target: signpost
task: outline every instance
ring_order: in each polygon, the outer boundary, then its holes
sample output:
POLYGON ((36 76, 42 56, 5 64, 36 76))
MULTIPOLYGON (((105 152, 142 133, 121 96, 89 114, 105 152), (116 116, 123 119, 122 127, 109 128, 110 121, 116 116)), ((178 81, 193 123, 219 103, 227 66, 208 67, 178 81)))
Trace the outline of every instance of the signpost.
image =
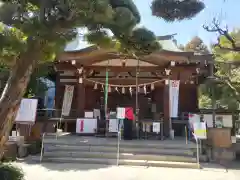
MULTIPOLYGON (((206 122, 197 122, 193 123, 194 134, 193 134, 197 144, 198 146, 198 139, 199 141, 199 145, 200 153, 202 153, 202 149, 201 140, 203 139, 207 139, 207 133, 206 126, 206 122)), ((198 147, 197 148, 198 150, 198 147)))
MULTIPOLYGON (((24 98, 23 100, 22 98, 17 115, 15 120, 16 126, 16 132, 12 132, 12 137, 8 137, 11 139, 16 139, 16 140, 20 138, 18 132, 17 133, 18 128, 18 124, 22 124, 25 126, 27 126, 28 136, 30 136, 31 130, 31 128, 35 123, 37 111, 38 99, 30 99, 24 98)), ((25 133, 24 137, 26 135, 25 133)))
POLYGON ((157 133, 158 135, 161 131, 161 126, 160 122, 153 122, 153 132, 157 133))
POLYGON ((16 117, 15 122, 19 124, 34 124, 35 122, 36 115, 37 109, 38 100, 36 99, 25 99, 25 98, 21 100, 20 106, 16 117))

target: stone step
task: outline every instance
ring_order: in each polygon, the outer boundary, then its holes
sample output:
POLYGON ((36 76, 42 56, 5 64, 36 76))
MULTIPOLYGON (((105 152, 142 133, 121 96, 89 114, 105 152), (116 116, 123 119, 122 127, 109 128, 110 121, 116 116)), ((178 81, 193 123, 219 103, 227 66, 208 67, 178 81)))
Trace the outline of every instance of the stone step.
MULTIPOLYGON (((120 142, 120 146, 123 147, 143 147, 154 148, 173 149, 195 149, 196 147, 196 145, 194 143, 190 142, 187 144, 182 141, 163 141, 157 141, 139 140, 127 141, 121 140, 120 142)), ((87 139, 86 140, 79 138, 60 138, 56 140, 57 139, 51 138, 47 138, 45 139, 44 140, 44 144, 48 144, 67 145, 84 146, 88 145, 95 146, 117 146, 117 139, 109 139, 96 138, 93 140, 92 141, 87 139)))
MULTIPOLYGON (((192 163, 196 162, 196 158, 195 158, 188 156, 184 156, 168 155, 140 154, 124 153, 120 153, 119 159, 138 160, 157 161, 167 161, 188 162, 192 162, 192 163)), ((44 158, 67 157, 72 158, 88 158, 107 159, 116 159, 117 155, 117 153, 96 152, 75 152, 63 151, 60 151, 56 152, 45 152, 44 154, 44 158)))
MULTIPOLYGON (((160 167, 179 168, 190 168, 195 169, 199 168, 199 165, 196 163, 177 162, 163 161, 154 161, 138 160, 120 159, 119 161, 119 165, 123 165, 140 166, 145 166, 160 167)), ((42 162, 55 163, 70 163, 89 164, 96 164, 113 165, 117 165, 117 160, 115 159, 108 159, 88 158, 71 158, 60 157, 56 158, 44 158, 42 162)), ((32 157, 32 160, 39 161, 39 157, 36 158, 32 157)))
MULTIPOLYGON (((77 152, 87 151, 90 152, 109 152, 116 153, 117 151, 117 146, 97 146, 87 145, 83 146, 65 145, 49 145, 49 144, 44 146, 44 151, 47 152, 56 152, 60 151, 77 152)), ((160 149, 156 148, 140 147, 142 148, 134 147, 124 147, 120 146, 120 152, 123 153, 130 153, 135 154, 139 153, 146 154, 153 154, 160 155, 158 154, 171 155, 178 155, 193 156, 193 151, 190 149, 184 150, 186 149, 160 149)))

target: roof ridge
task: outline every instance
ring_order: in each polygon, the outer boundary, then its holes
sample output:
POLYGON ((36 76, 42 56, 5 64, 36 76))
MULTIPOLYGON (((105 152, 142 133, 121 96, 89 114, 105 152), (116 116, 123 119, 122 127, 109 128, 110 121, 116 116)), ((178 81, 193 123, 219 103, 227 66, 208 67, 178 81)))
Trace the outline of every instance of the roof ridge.
POLYGON ((178 35, 176 33, 174 34, 165 35, 161 36, 157 36, 157 39, 160 40, 172 40, 173 39, 175 35, 178 35))

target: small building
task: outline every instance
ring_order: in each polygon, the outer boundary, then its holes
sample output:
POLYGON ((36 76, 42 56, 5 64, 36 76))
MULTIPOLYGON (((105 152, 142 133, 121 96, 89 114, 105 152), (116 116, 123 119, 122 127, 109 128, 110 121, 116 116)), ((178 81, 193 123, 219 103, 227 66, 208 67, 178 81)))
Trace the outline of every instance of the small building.
MULTIPOLYGON (((198 101, 198 86, 209 76, 210 68, 212 64, 212 55, 201 55, 190 52, 185 52, 179 49, 173 40, 173 36, 159 36, 159 42, 162 46, 161 50, 145 56, 140 57, 137 59, 129 55, 122 55, 113 50, 102 49, 93 45, 89 45, 79 49, 79 42, 76 40, 66 47, 66 51, 59 55, 55 64, 55 68, 57 75, 56 82, 55 109, 62 109, 63 100, 65 85, 74 85, 74 93, 69 116, 64 116, 63 120, 65 123, 65 131, 71 132, 75 132, 76 128, 76 119, 84 116, 84 112, 99 108, 104 115, 104 91, 106 76, 106 71, 108 71, 108 101, 107 105, 108 111, 116 111, 116 107, 132 107, 134 111, 139 110, 138 117, 139 122, 159 120, 163 119, 164 134, 169 136, 169 127, 171 122, 176 135, 184 135, 184 128, 189 117, 185 115, 189 113, 199 112, 198 101), (169 87, 168 80, 180 80, 178 111, 178 118, 173 118, 170 122, 169 107, 169 87), (138 85, 137 103, 136 102, 136 91, 138 85)), ((62 114, 60 113, 54 117, 60 119, 62 114)))

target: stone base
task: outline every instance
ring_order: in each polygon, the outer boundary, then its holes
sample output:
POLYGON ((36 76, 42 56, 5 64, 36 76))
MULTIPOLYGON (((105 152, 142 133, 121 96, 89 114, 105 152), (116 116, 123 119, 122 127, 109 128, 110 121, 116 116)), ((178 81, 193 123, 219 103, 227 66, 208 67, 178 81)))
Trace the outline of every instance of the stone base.
POLYGON ((214 160, 212 161, 223 162, 227 162, 234 161, 236 158, 236 154, 233 148, 214 148, 213 150, 212 148, 211 157, 210 159, 214 160))
POLYGON ((13 142, 7 142, 5 146, 5 148, 3 158, 2 160, 5 161, 15 161, 17 157, 17 144, 13 142))
POLYGON ((21 158, 28 156, 28 146, 30 145, 24 144, 18 147, 18 157, 21 158))

